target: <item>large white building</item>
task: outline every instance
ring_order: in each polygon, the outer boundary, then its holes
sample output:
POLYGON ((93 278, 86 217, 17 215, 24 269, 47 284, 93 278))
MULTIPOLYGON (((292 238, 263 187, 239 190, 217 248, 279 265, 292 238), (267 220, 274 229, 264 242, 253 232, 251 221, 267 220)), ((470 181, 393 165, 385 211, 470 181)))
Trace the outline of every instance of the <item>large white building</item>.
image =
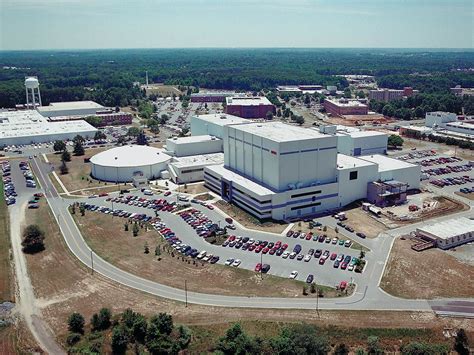
POLYGON ((162 149, 147 146, 133 145, 117 147, 99 153, 95 155, 90 159, 91 167, 91 174, 94 178, 105 181, 116 182, 132 182, 135 176, 139 176, 149 180, 160 178, 163 172, 167 170, 168 164, 172 158, 168 155, 164 153, 162 149))
POLYGON ((103 106, 95 102, 91 101, 73 101, 69 102, 58 102, 52 103, 48 106, 42 106, 37 108, 38 112, 45 117, 72 116, 80 116, 95 115, 97 111, 105 110, 103 106))
POLYGON ((433 128, 434 127, 440 127, 438 128, 444 127, 446 123, 458 121, 457 120, 457 115, 453 113, 437 111, 438 112, 427 112, 425 116, 425 126, 433 128))
POLYGON ((57 140, 72 140, 76 135, 80 135, 86 138, 93 138, 97 129, 86 122, 82 120, 63 122, 50 122, 35 110, 22 110, 20 111, 0 111, 0 147, 15 145, 50 142, 57 140))
POLYGON ((200 181, 204 181, 204 169, 206 166, 217 165, 222 165, 224 161, 224 153, 213 153, 211 154, 202 154, 190 156, 178 157, 174 157, 172 161, 168 165, 169 175, 174 183, 181 184, 200 181))
POLYGON ((387 151, 388 137, 386 133, 375 131, 362 131, 357 128, 337 125, 336 135, 338 136, 337 145, 339 153, 353 156, 357 156, 373 154, 386 154, 387 151))
POLYGON ((315 214, 344 206, 356 200, 366 198, 368 184, 374 181, 387 181, 396 180, 408 183, 410 189, 418 189, 420 182, 420 166, 407 163, 376 154, 356 158, 343 154, 338 154, 338 135, 323 133, 316 130, 287 125, 279 122, 227 125, 223 127, 224 157, 224 164, 204 167, 205 185, 224 199, 239 206, 258 218, 282 220, 315 214))

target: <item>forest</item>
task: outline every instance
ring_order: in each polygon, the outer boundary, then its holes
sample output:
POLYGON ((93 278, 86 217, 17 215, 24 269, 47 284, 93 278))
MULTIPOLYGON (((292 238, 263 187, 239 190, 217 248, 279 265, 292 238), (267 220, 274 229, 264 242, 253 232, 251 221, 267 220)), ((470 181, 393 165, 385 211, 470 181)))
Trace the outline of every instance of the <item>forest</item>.
POLYGON ((24 76, 37 75, 40 81, 43 103, 72 100, 93 100, 107 106, 123 106, 144 95, 133 83, 145 81, 145 70, 149 73, 150 82, 173 84, 219 89, 254 90, 267 89, 286 84, 334 84, 341 88, 347 87, 348 83, 343 77, 333 76, 343 74, 362 74, 375 75, 381 87, 398 88, 409 85, 425 93, 434 94, 448 93, 449 88, 458 84, 467 87, 474 87, 474 52, 469 50, 459 51, 432 50, 368 49, 148 49, 122 50, 31 51, 2 51, 0 58, 0 107, 12 107, 16 104, 24 102, 24 76))

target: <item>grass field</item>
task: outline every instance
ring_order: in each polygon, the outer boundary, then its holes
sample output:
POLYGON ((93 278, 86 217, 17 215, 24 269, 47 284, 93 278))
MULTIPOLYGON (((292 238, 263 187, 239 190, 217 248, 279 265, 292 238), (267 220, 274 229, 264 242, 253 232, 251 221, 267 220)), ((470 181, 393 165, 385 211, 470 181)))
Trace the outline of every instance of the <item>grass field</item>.
POLYGON ((13 301, 14 295, 12 288, 10 261, 10 243, 9 222, 8 209, 5 202, 3 191, 3 183, 0 179, 0 302, 5 301, 13 301))
MULTIPOLYGON (((132 226, 129 227, 129 232, 124 230, 125 219, 95 212, 87 211, 85 216, 81 216, 77 211, 74 217, 86 241, 94 251, 106 260, 122 269, 145 278, 183 289, 185 280, 189 291, 234 295, 255 296, 315 297, 315 293, 302 296, 303 282, 267 275, 261 275, 250 270, 226 267, 222 265, 212 265, 179 255, 168 251, 168 244, 160 237, 156 231, 141 229, 137 237, 132 236, 132 226), (161 251, 161 259, 159 262, 153 252, 158 245, 161 251), (145 244, 149 246, 150 254, 144 254, 145 244)), ((326 297, 338 296, 333 288, 320 286, 326 297)))

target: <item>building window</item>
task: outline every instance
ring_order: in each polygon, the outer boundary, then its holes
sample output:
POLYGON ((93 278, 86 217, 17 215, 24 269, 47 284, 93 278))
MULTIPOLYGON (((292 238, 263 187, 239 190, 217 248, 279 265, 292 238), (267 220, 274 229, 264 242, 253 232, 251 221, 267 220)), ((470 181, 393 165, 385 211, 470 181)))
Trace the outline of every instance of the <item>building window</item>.
POLYGON ((354 171, 350 172, 350 174, 349 179, 352 180, 356 180, 358 177, 358 171, 354 171))

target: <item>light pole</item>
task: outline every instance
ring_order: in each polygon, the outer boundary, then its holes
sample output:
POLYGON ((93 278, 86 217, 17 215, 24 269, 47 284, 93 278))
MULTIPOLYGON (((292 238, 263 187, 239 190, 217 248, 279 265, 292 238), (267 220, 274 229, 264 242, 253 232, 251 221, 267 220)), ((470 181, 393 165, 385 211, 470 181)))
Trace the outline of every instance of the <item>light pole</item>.
POLYGON ((261 258, 261 263, 260 261, 261 266, 260 268, 261 280, 263 280, 263 251, 260 252, 261 258))
POLYGON ((90 250, 91 264, 92 275, 94 272, 93 258, 93 254, 92 250, 90 250))

